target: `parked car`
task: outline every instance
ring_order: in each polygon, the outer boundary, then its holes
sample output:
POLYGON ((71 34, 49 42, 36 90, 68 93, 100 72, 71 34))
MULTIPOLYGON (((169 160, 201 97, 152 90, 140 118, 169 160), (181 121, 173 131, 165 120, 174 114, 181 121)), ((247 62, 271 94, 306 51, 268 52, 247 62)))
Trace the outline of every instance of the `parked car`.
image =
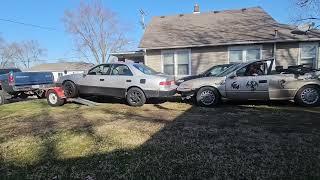
POLYGON ((45 93, 43 89, 43 88, 48 87, 53 85, 53 74, 48 72, 21 72, 21 70, 19 69, 13 68, 11 69, 0 69, 0 105, 4 104, 5 103, 7 99, 20 97, 21 98, 26 98, 30 95, 36 95, 40 98, 44 97, 45 93))
POLYGON ((118 62, 116 63, 102 64, 95 67, 87 72, 89 73, 68 75, 61 77, 57 82, 62 85, 66 96, 70 98, 78 97, 80 95, 101 96, 105 96, 125 98, 130 106, 141 106, 145 103, 147 98, 155 98, 173 96, 176 92, 177 85, 176 87, 173 77, 161 74, 142 64, 118 62))
POLYGON ((176 85, 178 85, 178 86, 182 83, 186 81, 203 77, 206 77, 215 76, 221 73, 231 67, 237 64, 223 64, 221 65, 217 65, 212 67, 200 74, 196 75, 188 76, 181 78, 176 81, 176 85))
POLYGON ((303 106, 314 106, 319 105, 320 99, 320 71, 300 66, 292 67, 288 69, 284 70, 278 67, 276 72, 271 70, 275 60, 260 60, 258 61, 248 62, 239 64, 231 68, 215 77, 205 77, 183 82, 176 90, 185 98, 194 98, 199 105, 204 106, 215 106, 224 98, 235 100, 293 100, 297 103, 303 106))

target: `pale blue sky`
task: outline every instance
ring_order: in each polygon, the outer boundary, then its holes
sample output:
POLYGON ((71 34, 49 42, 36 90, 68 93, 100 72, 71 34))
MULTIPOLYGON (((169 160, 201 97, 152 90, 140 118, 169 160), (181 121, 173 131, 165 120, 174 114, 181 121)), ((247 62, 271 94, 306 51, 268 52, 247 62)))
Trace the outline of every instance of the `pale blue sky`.
MULTIPOLYGON (((0 8, 0 19, 7 19, 13 20, 36 25, 54 28, 56 30, 48 30, 25 26, 2 21, 0 20, 0 36, 7 41, 37 40, 42 46, 48 50, 45 59, 52 62, 60 58, 68 60, 77 60, 77 58, 70 58, 77 56, 73 50, 72 41, 71 37, 65 32, 63 24, 61 20, 65 10, 76 7, 80 2, 76 0, 56 0, 52 1, 38 0, 2 0, 0 8)), ((146 22, 153 16, 186 13, 192 12, 194 3, 198 3, 202 12, 214 10, 233 9, 248 7, 260 6, 270 14, 278 21, 282 23, 291 23, 292 8, 294 0, 141 0, 137 1, 131 0, 104 0, 103 3, 118 14, 123 23, 130 27, 127 34, 137 45, 142 35, 142 30, 139 23, 140 18, 139 13, 139 8, 147 12, 146 22)))

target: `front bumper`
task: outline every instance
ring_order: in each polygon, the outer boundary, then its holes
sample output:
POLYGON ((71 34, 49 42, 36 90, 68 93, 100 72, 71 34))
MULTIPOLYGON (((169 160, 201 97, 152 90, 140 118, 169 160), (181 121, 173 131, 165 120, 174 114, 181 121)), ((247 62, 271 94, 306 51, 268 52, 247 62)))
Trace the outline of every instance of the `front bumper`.
POLYGON ((190 90, 192 91, 178 91, 176 92, 182 96, 180 97, 187 98, 185 97, 190 97, 194 96, 196 91, 194 90, 190 90))

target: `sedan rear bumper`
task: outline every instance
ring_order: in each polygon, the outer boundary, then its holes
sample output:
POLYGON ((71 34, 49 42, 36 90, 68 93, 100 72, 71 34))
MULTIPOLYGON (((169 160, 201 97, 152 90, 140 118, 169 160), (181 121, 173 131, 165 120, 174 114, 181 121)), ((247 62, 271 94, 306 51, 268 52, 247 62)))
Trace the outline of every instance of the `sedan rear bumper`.
POLYGON ((157 91, 149 90, 145 90, 145 94, 147 98, 155 98, 166 97, 170 97, 176 94, 176 89, 172 89, 174 90, 166 91, 157 91))

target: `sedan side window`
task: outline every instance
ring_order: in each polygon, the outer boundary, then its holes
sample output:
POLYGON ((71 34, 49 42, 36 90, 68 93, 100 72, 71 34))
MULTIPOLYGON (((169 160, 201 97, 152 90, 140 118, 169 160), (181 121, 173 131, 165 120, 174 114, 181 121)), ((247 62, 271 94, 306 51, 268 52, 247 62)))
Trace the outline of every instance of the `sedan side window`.
POLYGON ((257 76, 266 75, 266 68, 265 63, 254 63, 250 64, 245 67, 244 67, 237 71, 237 76, 257 76))
POLYGON ((109 75, 110 73, 110 65, 108 64, 103 64, 105 65, 101 65, 96 67, 92 69, 88 72, 88 75, 109 75))
POLYGON ((131 71, 128 66, 121 64, 115 64, 112 69, 111 74, 112 75, 128 76, 133 76, 132 72, 131 71))

